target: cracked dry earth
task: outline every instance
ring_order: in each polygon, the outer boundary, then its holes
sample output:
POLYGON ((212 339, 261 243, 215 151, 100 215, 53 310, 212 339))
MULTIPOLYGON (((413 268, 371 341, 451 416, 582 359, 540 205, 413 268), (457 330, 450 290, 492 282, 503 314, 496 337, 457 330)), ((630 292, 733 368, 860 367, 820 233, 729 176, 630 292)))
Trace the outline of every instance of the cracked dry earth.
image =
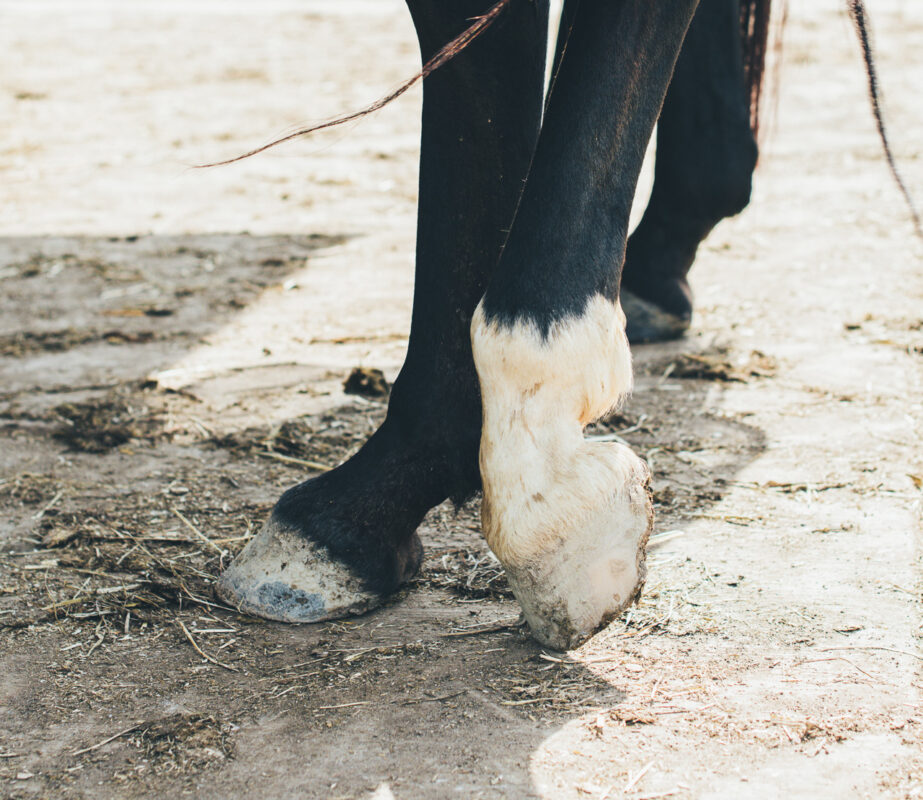
MULTIPOLYGON (((699 308, 691 334, 679 343, 636 348, 637 389, 627 408, 588 433, 628 440, 653 466, 657 517, 647 589, 639 605, 575 653, 545 653, 524 634, 503 576, 478 536, 477 505, 437 508, 423 525, 428 554, 421 576, 388 606, 361 618, 303 628, 258 622, 221 607, 211 594, 215 576, 257 527, 281 490, 353 452, 384 414, 384 399, 342 393, 352 367, 380 368, 393 380, 406 344, 412 287, 418 91, 359 124, 221 170, 189 171, 188 165, 238 153, 293 124, 361 106, 411 73, 417 66, 412 28, 398 0, 201 3, 10 1, 0 2, 0 573, 0 796, 14 798, 601 798, 920 797, 923 792, 920 515, 923 358, 921 248, 883 163, 865 99, 863 73, 848 23, 834 0, 791 6, 776 108, 750 209, 712 234, 692 275, 699 308)), ((883 0, 872 8, 893 142, 909 185, 923 194, 923 11, 911 1, 883 0)))

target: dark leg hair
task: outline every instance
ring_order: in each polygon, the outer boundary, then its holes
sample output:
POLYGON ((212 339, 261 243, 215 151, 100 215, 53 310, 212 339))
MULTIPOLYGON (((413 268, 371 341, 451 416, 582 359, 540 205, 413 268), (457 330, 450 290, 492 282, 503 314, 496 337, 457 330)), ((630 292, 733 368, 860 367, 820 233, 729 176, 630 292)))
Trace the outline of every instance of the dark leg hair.
MULTIPOLYGON (((332 471, 294 487, 282 495, 262 533, 223 576, 218 591, 228 601, 254 614, 289 621, 316 621, 368 608, 417 571, 423 550, 414 531, 427 511, 448 496, 462 498, 479 488, 477 460, 480 425, 480 401, 469 336, 472 313, 495 266, 527 173, 540 124, 548 13, 547 0, 514 0, 493 26, 463 52, 424 81, 416 278, 410 341, 405 363, 392 391, 386 421, 355 456, 332 471), (298 574, 291 573, 293 560, 299 562, 298 574)), ((408 0, 425 61, 491 6, 489 0, 408 0)))
POLYGON ((647 341, 677 337, 688 327, 692 311, 692 298, 686 278, 700 243, 721 219, 739 213, 749 202, 752 174, 757 160, 757 147, 751 128, 751 111, 743 58, 739 0, 702 0, 691 24, 668 89, 658 125, 654 183, 651 198, 639 226, 629 240, 623 276, 623 306, 628 319, 628 334, 631 341, 647 341))
POLYGON ((484 309, 488 318, 499 317, 510 323, 516 316, 529 315, 545 332, 553 320, 580 313, 588 298, 597 292, 613 299, 617 296, 629 214, 644 151, 662 104, 680 44, 689 21, 685 11, 695 9, 695 0, 678 0, 674 3, 582 0, 570 17, 570 40, 553 85, 548 110, 526 190, 498 270, 485 296, 484 309))
MULTIPOLYGON (((470 319, 496 265, 522 191, 539 132, 548 20, 548 1, 515 0, 493 28, 458 57, 425 80, 414 301, 409 347, 405 363, 392 391, 388 417, 406 438, 428 445, 445 474, 438 497, 428 508, 449 496, 460 502, 480 487, 477 454, 480 431, 480 400, 470 343, 470 319)), ((424 61, 492 4, 482 0, 407 0, 418 34, 424 61)))

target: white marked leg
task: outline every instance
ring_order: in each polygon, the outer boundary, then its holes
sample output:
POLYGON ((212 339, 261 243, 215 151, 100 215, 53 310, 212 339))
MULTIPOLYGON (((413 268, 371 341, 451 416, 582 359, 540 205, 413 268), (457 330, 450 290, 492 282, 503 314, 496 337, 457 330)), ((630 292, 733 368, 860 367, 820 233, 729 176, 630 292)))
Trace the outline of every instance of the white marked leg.
POLYGON ((644 579, 644 548, 652 525, 648 467, 628 448, 616 443, 590 443, 583 438, 583 427, 615 407, 631 388, 631 364, 623 314, 618 304, 596 295, 589 301, 582 316, 554 323, 544 341, 534 323, 517 321, 512 327, 487 320, 480 305, 472 321, 472 345, 482 393, 483 413, 480 465, 483 484, 482 525, 487 542, 502 564, 536 640, 561 651, 578 645, 620 613, 638 596, 644 579))

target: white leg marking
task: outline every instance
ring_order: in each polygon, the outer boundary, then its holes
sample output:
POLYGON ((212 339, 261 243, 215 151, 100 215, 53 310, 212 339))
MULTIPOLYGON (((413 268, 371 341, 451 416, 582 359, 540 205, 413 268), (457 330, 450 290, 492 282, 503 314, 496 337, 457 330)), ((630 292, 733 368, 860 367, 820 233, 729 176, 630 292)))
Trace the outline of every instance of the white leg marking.
POLYGON ((480 462, 483 485, 482 525, 487 542, 506 569, 510 583, 536 639, 560 650, 577 645, 618 614, 637 596, 644 579, 644 548, 650 531, 651 512, 646 465, 625 446, 615 443, 590 443, 583 438, 583 427, 614 408, 631 389, 631 363, 623 313, 618 305, 598 295, 590 300, 582 316, 555 323, 544 341, 535 325, 518 321, 511 327, 489 323, 479 305, 472 321, 472 344, 482 392, 483 416, 480 462))

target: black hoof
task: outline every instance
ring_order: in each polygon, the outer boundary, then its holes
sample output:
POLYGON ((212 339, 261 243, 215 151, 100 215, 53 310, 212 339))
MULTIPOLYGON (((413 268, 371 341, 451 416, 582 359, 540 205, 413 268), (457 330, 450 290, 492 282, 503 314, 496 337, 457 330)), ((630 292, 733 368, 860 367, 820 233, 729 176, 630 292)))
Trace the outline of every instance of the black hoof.
POLYGON ((620 293, 620 301, 627 320, 626 333, 630 343, 648 343, 673 340, 679 338, 688 330, 691 320, 691 313, 681 316, 677 316, 638 296, 623 287, 620 293))

